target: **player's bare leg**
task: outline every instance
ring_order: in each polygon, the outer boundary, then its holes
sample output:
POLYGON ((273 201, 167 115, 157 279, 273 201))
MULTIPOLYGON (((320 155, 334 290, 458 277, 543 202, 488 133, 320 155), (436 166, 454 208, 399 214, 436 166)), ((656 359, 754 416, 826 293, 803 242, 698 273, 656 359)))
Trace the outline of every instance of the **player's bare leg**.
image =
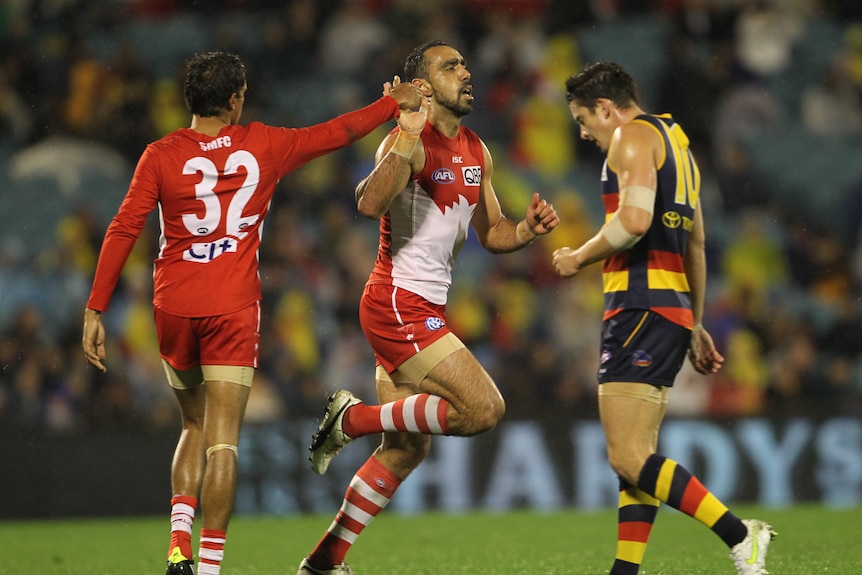
MULTIPOLYGON (((301 562, 298 575, 348 575, 353 572, 345 563, 345 556, 356 539, 364 529, 386 506, 403 480, 423 461, 430 447, 431 437, 427 435, 401 432, 384 432, 382 436, 382 443, 351 480, 341 508, 327 531, 320 540, 310 555, 301 562)), ((377 396, 380 404, 392 403, 416 395, 419 391, 419 387, 396 374, 394 378, 387 376, 376 381, 377 396)))
MULTIPOLYGON (((385 432, 404 432, 431 435, 472 436, 492 429, 505 412, 505 404, 494 382, 472 354, 462 346, 442 355, 430 347, 408 360, 415 363, 400 366, 395 376, 404 381, 412 373, 422 373, 421 363, 428 358, 435 365, 427 373, 418 387, 418 392, 375 406, 365 404, 347 390, 340 390, 330 398, 330 403, 310 446, 312 469, 319 474, 325 473, 331 461, 344 446, 354 439, 369 434, 385 432)), ((457 345, 461 343, 453 336, 448 343, 457 345)), ((380 378, 386 380, 389 376, 384 373, 380 378)))
MULTIPOLYGON (((642 493, 669 505, 701 522, 719 536, 731 550, 731 557, 741 575, 758 575, 765 572, 764 565, 767 547, 775 533, 771 526, 761 521, 739 519, 690 472, 677 462, 655 452, 658 430, 665 412, 664 404, 643 399, 652 386, 634 383, 604 383, 599 395, 600 415, 606 436, 609 462, 619 476, 642 493)), ((632 572, 624 570, 611 573, 632 572)))
POLYGON ((416 364, 402 367, 391 375, 378 368, 377 389, 379 405, 369 407, 347 391, 339 391, 331 398, 329 408, 312 443, 312 468, 319 473, 325 472, 332 457, 352 439, 377 432, 383 432, 383 443, 352 478, 339 513, 310 555, 301 562, 297 575, 352 575, 352 571, 343 559, 364 528, 384 509, 402 482, 425 458, 430 447, 431 435, 475 435, 492 429, 505 412, 505 404, 494 382, 472 354, 453 335, 451 352, 442 354, 429 347, 412 359, 420 365, 425 361, 434 365, 417 386, 406 374, 417 368, 416 364))
MULTIPOLYGON (((374 453, 374 457, 385 467, 403 481, 425 458, 430 448, 431 437, 427 435, 397 432, 383 432, 381 444, 374 453)), ((380 404, 390 403, 406 398, 419 392, 419 387, 408 381, 396 382, 391 379, 382 380, 378 378, 376 385, 378 400, 380 404)))
POLYGON ((632 485, 636 485, 642 467, 647 458, 656 451, 659 429, 666 410, 666 405, 648 401, 634 395, 626 395, 626 389, 632 386, 639 387, 647 384, 623 383, 604 383, 604 390, 620 388, 620 394, 599 393, 599 412, 605 435, 609 463, 615 472, 632 485))
POLYGON ((185 389, 173 388, 180 407, 182 419, 182 430, 175 450, 171 468, 172 497, 171 502, 171 535, 168 551, 168 572, 180 575, 192 572, 193 554, 191 539, 194 516, 197 509, 205 468, 205 453, 206 447, 204 427, 206 388, 203 384, 185 389))
POLYGON ((204 432, 204 422, 206 395, 206 385, 202 385, 188 389, 173 389, 180 405, 182 420, 182 431, 175 451, 171 469, 171 482, 173 493, 199 497, 205 465, 205 454, 206 446, 204 432))
POLYGON ((240 431, 250 390, 249 386, 219 381, 210 381, 206 383, 207 401, 204 429, 207 447, 206 452, 207 463, 201 493, 201 504, 203 515, 198 571, 199 575, 219 574, 228 525, 234 506, 238 476, 237 460, 240 431))
POLYGON ((420 385, 420 392, 443 397, 449 402, 448 419, 449 435, 470 436, 485 432, 493 428, 505 413, 505 403, 498 389, 488 373, 468 349, 462 348, 449 355, 434 367, 420 385))
MULTIPOLYGON (((651 393, 659 403, 650 402, 637 396, 627 396, 628 386, 634 385, 636 390, 642 394, 642 386, 638 384, 611 384, 603 384, 599 397, 599 401, 609 454, 614 453, 612 466, 627 467, 639 470, 648 455, 656 452, 659 427, 666 411, 666 404, 660 394, 651 393), (633 418, 639 418, 629 426, 633 418), (623 395, 614 397, 615 392, 623 395)), ((613 575, 629 575, 637 573, 644 557, 649 538, 660 504, 659 500, 638 488, 636 482, 629 481, 621 475, 618 511, 618 533, 615 560, 610 572, 613 575)))

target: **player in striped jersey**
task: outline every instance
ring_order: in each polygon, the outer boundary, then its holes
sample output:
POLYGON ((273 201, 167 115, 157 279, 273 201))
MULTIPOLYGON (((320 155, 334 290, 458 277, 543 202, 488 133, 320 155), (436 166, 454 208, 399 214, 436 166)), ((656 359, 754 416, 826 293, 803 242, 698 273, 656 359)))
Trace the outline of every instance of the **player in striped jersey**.
POLYGON ((589 66, 566 81, 568 105, 584 139, 594 141, 606 155, 601 177, 601 191, 606 215, 604 224, 596 235, 576 249, 565 247, 554 252, 553 262, 558 275, 575 277, 584 267, 603 260, 604 310, 600 364, 598 371, 600 416, 605 433, 609 462, 620 479, 618 544, 611 575, 637 575, 659 505, 663 502, 691 516, 713 530, 728 546, 739 575, 763 575, 767 548, 775 531, 761 520, 740 520, 682 465, 657 453, 659 429, 666 410, 669 390, 687 355, 698 373, 717 373, 724 360, 702 323, 706 285, 705 236, 700 195, 700 175, 683 129, 668 115, 649 115, 639 106, 636 81, 617 64, 601 62, 589 66))

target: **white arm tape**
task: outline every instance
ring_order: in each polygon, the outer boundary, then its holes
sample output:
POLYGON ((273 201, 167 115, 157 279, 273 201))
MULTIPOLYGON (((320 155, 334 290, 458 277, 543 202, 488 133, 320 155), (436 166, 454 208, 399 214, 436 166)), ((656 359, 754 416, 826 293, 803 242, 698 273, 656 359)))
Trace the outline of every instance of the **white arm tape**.
POLYGON ((632 234, 626 230, 618 215, 614 215, 605 225, 602 229, 602 233, 606 239, 614 249, 621 250, 629 249, 637 243, 642 237, 632 234))
POLYGON ((652 215, 654 213, 654 209, 656 194, 656 190, 646 186, 630 185, 620 189, 620 205, 630 206, 640 208, 648 212, 652 215))

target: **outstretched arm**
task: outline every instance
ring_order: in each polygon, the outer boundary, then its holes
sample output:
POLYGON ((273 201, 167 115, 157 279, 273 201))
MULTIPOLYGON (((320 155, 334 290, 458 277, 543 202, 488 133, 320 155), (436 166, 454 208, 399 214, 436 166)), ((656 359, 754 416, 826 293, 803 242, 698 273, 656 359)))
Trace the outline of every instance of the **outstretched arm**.
POLYGON ((538 236, 550 233, 559 223, 559 218, 552 204, 541 198, 538 193, 534 193, 523 220, 515 222, 506 218, 502 211, 500 204, 492 185, 493 163, 490 153, 483 143, 485 164, 482 176, 480 198, 471 222, 483 247, 493 253, 506 253, 518 250, 533 242, 538 236))
POLYGON ((302 128, 285 128, 284 138, 294 140, 288 149, 284 173, 292 171, 319 157, 350 145, 364 137, 383 124, 398 117, 403 113, 419 106, 421 96, 417 87, 409 83, 402 83, 396 75, 393 81, 384 83, 382 98, 362 108, 341 114, 325 122, 302 128))

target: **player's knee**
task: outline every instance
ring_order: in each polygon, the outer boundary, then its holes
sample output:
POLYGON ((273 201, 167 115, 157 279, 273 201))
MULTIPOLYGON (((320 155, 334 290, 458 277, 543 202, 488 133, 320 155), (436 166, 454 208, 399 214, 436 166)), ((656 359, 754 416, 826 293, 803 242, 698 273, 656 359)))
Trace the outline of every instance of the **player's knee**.
POLYGON ((479 408, 473 410, 467 426, 467 434, 474 435, 486 432, 492 430, 502 418, 505 413, 505 403, 501 396, 491 400, 479 408))
POLYGON ((642 459, 631 453, 626 453, 625 451, 613 450, 608 450, 608 460, 611 467, 617 475, 632 485, 637 485, 641 468, 643 464, 642 459))
POLYGON ((498 422, 502 419, 505 414, 506 409, 505 402, 502 397, 503 396, 498 396, 491 400, 489 409, 487 411, 487 422, 489 426, 489 430, 496 426, 498 422))
POLYGON ((219 443, 211 446, 206 450, 206 459, 208 460, 216 453, 220 451, 232 452, 234 457, 237 458, 238 456, 238 449, 236 445, 223 443, 219 443))

